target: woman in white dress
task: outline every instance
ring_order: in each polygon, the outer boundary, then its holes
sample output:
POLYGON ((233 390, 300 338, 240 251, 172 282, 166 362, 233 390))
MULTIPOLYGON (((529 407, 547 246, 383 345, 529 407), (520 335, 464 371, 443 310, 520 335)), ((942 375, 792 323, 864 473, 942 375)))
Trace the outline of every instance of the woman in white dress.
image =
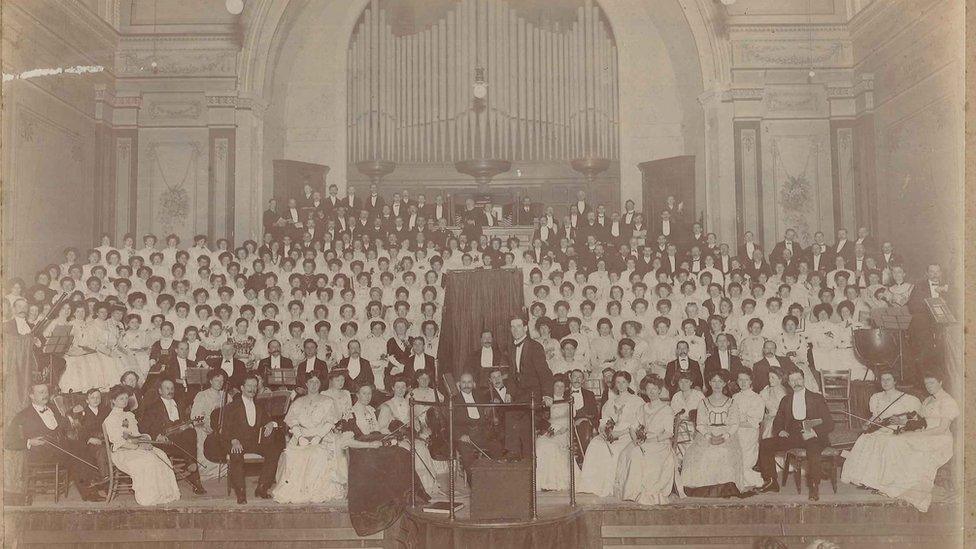
POLYGON ((720 370, 707 379, 708 393, 698 406, 696 426, 697 433, 683 459, 680 481, 685 495, 693 497, 738 497, 745 487, 743 476, 742 453, 736 435, 739 425, 739 412, 728 391, 729 380, 727 371, 720 370))
POLYGON ((865 433, 860 435, 845 461, 843 475, 844 481, 862 486, 879 483, 882 469, 877 462, 878 456, 889 437, 900 426, 904 425, 903 418, 893 416, 903 416, 912 412, 918 412, 922 404, 917 397, 898 390, 895 375, 890 372, 883 372, 880 377, 881 391, 872 395, 869 401, 869 408, 871 412, 871 423, 865 425, 865 433), (892 422, 891 427, 882 427, 876 424, 892 422))
POLYGON ((341 415, 345 415, 352 407, 352 397, 350 392, 344 388, 346 376, 344 370, 335 370, 329 373, 328 379, 329 387, 322 393, 334 399, 341 415))
MULTIPOLYGON (((537 476, 537 485, 540 490, 565 490, 569 488, 570 471, 569 467, 570 459, 570 430, 569 417, 570 413, 568 401, 564 401, 568 384, 568 378, 562 374, 556 374, 553 380, 553 398, 555 402, 549 409, 549 426, 548 430, 538 435, 536 444, 537 476)), ((577 467, 577 476, 581 473, 577 467)), ((571 461, 576 468, 575 460, 571 461)))
POLYGON ((320 393, 321 383, 317 376, 308 376, 306 380, 306 394, 296 399, 291 405, 284 419, 291 432, 291 438, 281 457, 277 475, 277 482, 272 492, 273 499, 280 503, 321 503, 345 498, 345 485, 338 472, 342 452, 339 433, 334 432, 335 425, 342 417, 333 398, 320 393))
POLYGON ((616 372, 613 377, 613 390, 602 410, 599 432, 591 441, 586 451, 578 489, 581 492, 591 493, 601 497, 606 497, 612 495, 615 479, 617 462, 622 451, 631 441, 629 435, 630 428, 638 422, 645 401, 630 390, 631 376, 626 372, 616 372))
POLYGON ((88 319, 84 304, 76 305, 73 313, 72 330, 73 342, 65 356, 66 368, 59 383, 63 392, 77 391, 84 392, 93 388, 106 389, 114 385, 124 371, 120 367, 120 361, 112 354, 117 341, 111 341, 111 334, 106 327, 109 309, 107 305, 100 303, 95 306, 96 317, 88 319))
MULTIPOLYGON (((415 437, 414 448, 416 454, 415 471, 428 495, 447 493, 441 489, 437 482, 435 466, 427 445, 430 433, 424 429, 419 417, 415 417, 415 423, 412 429, 403 426, 409 424, 410 416, 408 394, 409 385, 405 376, 401 374, 391 378, 392 388, 392 397, 381 404, 378 413, 378 420, 380 431, 386 433, 397 431, 405 435, 415 437)), ((410 441, 404 438, 398 445, 410 451, 410 441)))
POLYGON ((674 487, 675 473, 675 458, 671 443, 674 425, 674 416, 670 407, 661 397, 665 382, 656 376, 650 375, 641 380, 641 391, 649 401, 643 405, 638 423, 633 426, 630 433, 631 443, 624 450, 618 462, 614 495, 619 498, 628 501, 634 501, 643 505, 657 505, 666 504, 674 487))
POLYGON ((109 399, 112 409, 102 424, 111 447, 111 459, 113 464, 132 478, 132 483, 137 503, 145 506, 163 504, 180 499, 180 494, 172 464, 164 451, 149 444, 149 436, 140 434, 136 419, 132 412, 125 411, 132 389, 123 385, 115 385, 109 392, 109 399))
POLYGON ((701 391, 693 386, 693 382, 690 372, 680 372, 678 376, 678 389, 672 397, 670 403, 673 414, 677 418, 676 427, 676 440, 677 458, 680 462, 688 447, 694 438, 696 417, 699 404, 705 397, 701 391))
POLYGON ((744 370, 738 373, 737 380, 739 391, 733 395, 733 403, 738 408, 740 415, 740 421, 736 436, 742 454, 743 476, 746 488, 757 488, 763 485, 762 475, 752 469, 757 464, 762 422, 766 412, 765 404, 761 396, 752 389, 752 373, 744 370))
POLYGON ((133 365, 130 369, 138 374, 142 378, 147 377, 150 367, 149 349, 151 345, 148 341, 147 334, 142 328, 142 319, 140 315, 136 314, 130 314, 125 317, 126 329, 121 335, 119 346, 133 359, 133 365))
POLYGON ((769 385, 760 391, 759 396, 763 401, 765 409, 765 414, 762 423, 762 439, 769 438, 772 436, 772 425, 778 410, 780 402, 786 395, 786 389, 783 384, 783 372, 778 368, 774 367, 769 370, 769 385))
MULTIPOLYGON (((924 385, 929 395, 922 404, 918 415, 925 420, 920 429, 896 434, 878 432, 878 441, 868 460, 874 464, 874 471, 855 466, 849 469, 846 463, 842 475, 842 481, 872 488, 889 497, 905 500, 920 511, 926 512, 931 504, 933 487, 937 471, 952 458, 954 442, 950 427, 953 421, 959 414, 959 408, 954 399, 943 389, 941 376, 930 373, 924 376, 924 385)), ((908 424, 907 418, 902 416, 896 420, 895 425, 908 424)))
POLYGON ((221 470, 221 465, 210 461, 204 456, 204 446, 203 442, 209 434, 213 432, 210 420, 212 412, 223 405, 226 401, 228 396, 224 389, 227 378, 226 373, 221 369, 213 369, 208 374, 209 387, 195 395, 191 408, 190 417, 204 417, 202 424, 195 426, 197 437, 197 454, 198 468, 201 480, 206 480, 219 477, 221 470))

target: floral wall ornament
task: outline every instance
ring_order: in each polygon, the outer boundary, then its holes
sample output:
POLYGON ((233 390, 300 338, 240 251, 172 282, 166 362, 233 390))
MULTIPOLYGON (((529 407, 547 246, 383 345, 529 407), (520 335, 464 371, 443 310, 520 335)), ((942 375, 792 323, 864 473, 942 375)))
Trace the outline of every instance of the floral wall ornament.
POLYGON ((180 234, 190 230, 193 221, 190 217, 191 211, 191 198, 190 191, 196 186, 196 165, 201 150, 199 142, 173 144, 156 143, 151 146, 148 155, 150 161, 154 163, 163 187, 158 197, 158 203, 155 208, 160 230, 166 234, 173 233, 180 234), (182 163, 182 158, 186 158, 180 178, 167 177, 167 171, 164 166, 171 170, 182 163), (172 148, 175 144, 180 150, 167 155, 161 148, 172 148), (159 158, 166 155, 164 161, 159 158))

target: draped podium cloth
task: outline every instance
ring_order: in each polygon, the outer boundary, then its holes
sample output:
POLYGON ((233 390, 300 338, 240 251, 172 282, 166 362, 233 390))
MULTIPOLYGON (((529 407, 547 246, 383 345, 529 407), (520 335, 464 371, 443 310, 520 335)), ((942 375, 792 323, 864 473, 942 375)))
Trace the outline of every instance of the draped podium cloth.
MULTIPOLYGON (((410 504, 412 465, 410 452, 396 445, 372 449, 349 448, 348 496, 348 510, 353 527, 359 536, 367 536, 380 532, 395 523, 410 504)), ((415 479, 419 502, 425 502, 429 499, 423 489, 419 479, 415 479)))
MULTIPOLYGON (((3 418, 12 418, 27 405, 28 388, 37 369, 37 364, 33 355, 31 337, 6 333, 3 337, 2 353, 3 383, 3 418)), ((3 468, 3 483, 4 501, 8 504, 24 503, 27 496, 26 473, 26 450, 6 449, 4 453, 3 468)), ((11 427, 7 419, 5 436, 17 438, 17 433, 10 432, 11 427)))
POLYGON ((443 317, 438 360, 440 365, 453 365, 451 370, 442 370, 459 376, 467 366, 465 362, 480 344, 480 336, 483 329, 491 330, 499 350, 506 356, 513 356, 509 324, 512 317, 521 314, 523 302, 522 297, 523 275, 522 270, 506 269, 491 270, 449 271, 444 278, 446 286, 443 317))

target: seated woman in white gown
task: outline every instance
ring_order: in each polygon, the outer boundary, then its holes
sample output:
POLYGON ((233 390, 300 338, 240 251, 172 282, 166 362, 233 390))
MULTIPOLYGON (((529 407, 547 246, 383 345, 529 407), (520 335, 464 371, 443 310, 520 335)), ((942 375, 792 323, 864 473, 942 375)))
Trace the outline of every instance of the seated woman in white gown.
MULTIPOLYGON (((384 433, 389 433, 397 431, 407 436, 415 436, 414 449, 416 453, 415 470, 423 485, 424 489, 429 495, 433 495, 447 492, 440 488, 437 481, 435 465, 427 445, 430 433, 425 428, 419 417, 415 416, 415 423, 412 429, 404 426, 409 425, 410 411, 407 377, 403 374, 399 374, 391 378, 392 390, 392 397, 379 406, 378 415, 379 430, 384 433)), ((410 441, 405 438, 398 443, 403 448, 410 450, 410 441)))
POLYGON ((853 330, 861 327, 852 320, 853 306, 849 301, 839 303, 837 310, 841 321, 832 321, 833 310, 829 304, 819 304, 813 307, 813 316, 818 320, 807 324, 808 338, 813 345, 812 350, 816 368, 822 372, 850 370, 852 380, 874 380, 874 374, 856 358, 853 347, 853 330))
POLYGON ((640 385, 641 392, 649 401, 643 405, 639 420, 631 429, 630 437, 631 442, 623 451, 617 465, 616 479, 614 493, 616 497, 628 501, 633 501, 645 505, 657 505, 666 504, 674 487, 675 473, 675 458, 672 446, 674 419, 672 408, 661 398, 664 391, 664 381, 656 376, 650 375, 642 379, 640 385))
POLYGON ((102 424, 111 447, 111 459, 113 464, 132 478, 133 489, 137 503, 146 506, 168 503, 180 499, 180 493, 173 468, 170 460, 164 451, 149 444, 149 436, 140 434, 134 413, 125 411, 132 389, 124 385, 115 385, 109 392, 109 399, 112 409, 102 424))
POLYGON ((118 342, 117 338, 113 339, 111 331, 107 329, 109 306, 103 303, 95 304, 95 317, 88 318, 85 303, 80 303, 74 307, 71 334, 73 338, 71 347, 65 355, 65 370, 59 382, 62 392, 85 392, 91 388, 107 389, 113 386, 125 370, 121 368, 121 362, 115 355, 115 348, 118 342))
POLYGON ((626 372, 616 372, 613 377, 613 388, 602 410, 599 433, 588 445, 577 491, 591 493, 601 497, 606 497, 612 494, 615 481, 617 462, 622 451, 630 442, 630 428, 637 424, 645 401, 630 390, 631 376, 626 372))
POLYGON ((924 377, 924 386, 930 396, 922 402, 917 414, 925 422, 911 421, 912 412, 918 401, 909 395, 905 395, 896 389, 893 375, 886 373, 881 375, 883 392, 871 396, 872 417, 888 418, 889 426, 860 436, 846 459, 841 478, 845 482, 876 490, 890 497, 902 499, 924 512, 931 505, 933 485, 938 469, 950 460, 953 453, 953 437, 949 427, 959 413, 958 405, 952 397, 942 389, 941 376, 929 372, 924 377))
POLYGON ((333 398, 320 393, 321 383, 318 377, 309 375, 305 381, 307 393, 293 401, 284 420, 290 429, 291 437, 280 460, 277 475, 277 482, 272 492, 273 499, 280 503, 319 503, 343 499, 345 495, 345 485, 339 472, 342 460, 341 435, 334 430, 336 424, 341 418, 342 412, 333 398))
POLYGON ((739 411, 729 392, 729 373, 720 369, 707 380, 708 391, 698 407, 695 439, 688 448, 683 460, 680 480, 685 495, 693 497, 735 497, 746 488, 743 477, 742 452, 736 435, 739 425, 739 411))
POLYGON ((221 369, 213 369, 208 372, 208 387, 195 395, 191 408, 190 417, 203 417, 204 421, 195 427, 197 434, 197 455, 198 469, 201 480, 206 480, 219 477, 223 469, 221 465, 208 460, 204 454, 204 444, 199 441, 204 441, 213 431, 211 427, 211 416, 214 410, 220 408, 228 399, 229 393, 224 389, 227 382, 227 374, 221 369))
POLYGON ((690 372, 678 372, 678 389, 671 398, 670 403, 674 415, 677 419, 676 448, 678 452, 677 458, 680 462, 694 438, 696 417, 699 404, 704 398, 704 394, 697 388, 693 386, 693 381, 690 372))
MULTIPOLYGON (((568 490, 570 477, 570 461, 576 467, 575 460, 570 459, 571 430, 569 421, 570 411, 568 401, 563 401, 568 397, 567 390, 569 380, 565 374, 556 374, 553 379, 553 398, 555 402, 549 409, 549 418, 548 429, 537 436, 536 449, 537 487, 541 490, 568 490)), ((579 475, 578 466, 575 474, 579 475)))

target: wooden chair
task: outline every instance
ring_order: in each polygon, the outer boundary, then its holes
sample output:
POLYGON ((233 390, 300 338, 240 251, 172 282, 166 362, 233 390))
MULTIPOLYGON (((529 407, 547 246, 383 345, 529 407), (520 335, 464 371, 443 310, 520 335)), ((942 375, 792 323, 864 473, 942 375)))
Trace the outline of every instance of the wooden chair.
POLYGON ((114 464, 111 458, 111 444, 103 425, 102 429, 105 448, 108 457, 107 461, 109 470, 109 484, 106 502, 110 502, 118 495, 131 493, 135 494, 132 484, 132 478, 126 473, 117 468, 114 464))
POLYGON ((26 470, 28 495, 28 501, 32 501, 35 494, 42 493, 53 493, 55 504, 62 497, 66 497, 70 486, 70 482, 68 469, 62 466, 57 462, 48 462, 32 463, 28 462, 26 470))
MULTIPOLYGON (((785 451, 784 469, 782 475, 781 485, 785 486, 791 473, 795 473, 794 480, 797 493, 801 492, 802 471, 808 468, 806 450, 802 448, 796 448, 785 451)), ((840 468, 841 450, 833 447, 827 446, 822 452, 821 466, 822 468, 820 480, 829 480, 834 493, 837 494, 838 474, 840 468)))
MULTIPOLYGON (((247 476, 247 470, 249 465, 264 464, 264 459, 261 455, 253 453, 244 453, 244 464, 245 480, 247 476)), ((218 477, 219 478, 220 474, 225 474, 227 478, 226 481, 226 495, 230 496, 232 492, 232 489, 229 477, 229 465, 230 455, 228 454, 226 463, 220 466, 218 477)))
POLYGON ((821 373, 822 389, 822 394, 833 416, 844 416, 836 419, 841 422, 845 422, 850 428, 852 425, 852 419, 850 415, 851 409, 850 399, 851 395, 851 370, 843 370, 839 371, 825 371, 821 373), (840 409, 842 412, 835 411, 840 409))

